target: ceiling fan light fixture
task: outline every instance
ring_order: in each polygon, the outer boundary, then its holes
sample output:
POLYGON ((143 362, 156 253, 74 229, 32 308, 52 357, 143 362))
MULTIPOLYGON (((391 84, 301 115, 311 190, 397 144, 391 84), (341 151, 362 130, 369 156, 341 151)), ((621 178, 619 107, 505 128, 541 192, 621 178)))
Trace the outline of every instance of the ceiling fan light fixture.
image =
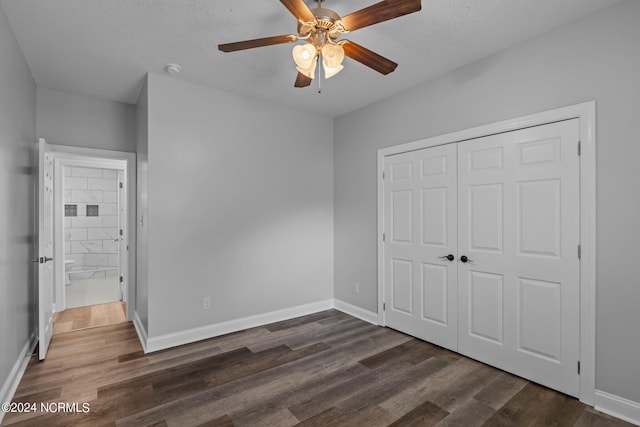
POLYGON ((299 65, 296 68, 300 73, 311 79, 314 79, 315 75, 315 71, 317 63, 317 56, 314 56, 311 62, 308 67, 303 67, 299 65))
POLYGON ((298 73, 293 87, 300 88, 309 86, 315 74, 315 67, 319 68, 318 60, 321 54, 323 68, 318 70, 320 77, 329 78, 340 72, 344 68, 342 64, 344 57, 346 56, 380 73, 386 75, 394 71, 398 64, 354 42, 347 40, 340 40, 340 36, 366 27, 420 11, 422 7, 421 0, 380 0, 376 3, 342 17, 333 10, 322 7, 323 0, 314 0, 318 6, 312 10, 307 3, 312 0, 279 0, 297 20, 297 33, 254 39, 231 43, 218 44, 218 49, 223 52, 229 52, 301 41, 307 42, 293 47, 292 53, 298 73))
POLYGON ((327 43, 322 47, 323 65, 327 68, 338 68, 342 63, 345 57, 344 50, 341 45, 335 44, 331 44, 327 43))
POLYGON ((339 65, 336 67, 328 67, 323 62, 324 70, 324 77, 327 79, 339 73, 344 67, 343 65, 339 65))
POLYGON ((317 56, 316 48, 311 44, 307 43, 303 45, 298 45, 294 46, 292 53, 295 62, 299 68, 306 69, 311 67, 312 63, 316 64, 315 63, 317 56))

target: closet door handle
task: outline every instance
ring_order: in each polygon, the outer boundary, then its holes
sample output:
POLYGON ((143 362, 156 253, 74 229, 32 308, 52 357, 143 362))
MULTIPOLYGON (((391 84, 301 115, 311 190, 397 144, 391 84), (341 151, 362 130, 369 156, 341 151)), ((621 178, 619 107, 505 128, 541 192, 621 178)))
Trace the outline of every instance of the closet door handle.
POLYGON ((449 261, 454 261, 455 257, 453 254, 449 254, 445 256, 441 256, 438 258, 443 259, 447 259, 449 261))
POLYGON ((465 255, 464 255, 460 257, 460 261, 464 263, 471 262, 472 262, 474 261, 470 259, 465 255))

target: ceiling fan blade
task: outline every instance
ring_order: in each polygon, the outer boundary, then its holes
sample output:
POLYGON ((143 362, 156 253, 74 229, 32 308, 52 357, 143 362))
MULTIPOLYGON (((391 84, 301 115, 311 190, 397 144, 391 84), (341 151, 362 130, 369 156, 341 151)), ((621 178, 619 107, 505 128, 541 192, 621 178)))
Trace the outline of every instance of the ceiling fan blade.
POLYGON ((283 5, 299 20, 305 22, 315 21, 315 17, 309 8, 305 3, 304 0, 280 0, 283 5))
POLYGON ((344 55, 367 66, 382 74, 386 75, 394 71, 398 65, 398 64, 356 43, 347 40, 343 45, 344 55))
POLYGON ((375 24, 402 16, 408 14, 416 12, 421 10, 421 0, 384 0, 373 5, 350 14, 341 19, 343 25, 346 30, 352 31, 375 24))
POLYGON ((298 88, 307 87, 311 85, 312 79, 303 74, 299 72, 298 72, 294 86, 294 87, 298 88))
POLYGON ((275 36, 230 43, 217 45, 219 50, 225 52, 231 52, 248 49, 279 44, 294 42, 298 40, 298 36, 294 35, 281 35, 279 36, 275 36))

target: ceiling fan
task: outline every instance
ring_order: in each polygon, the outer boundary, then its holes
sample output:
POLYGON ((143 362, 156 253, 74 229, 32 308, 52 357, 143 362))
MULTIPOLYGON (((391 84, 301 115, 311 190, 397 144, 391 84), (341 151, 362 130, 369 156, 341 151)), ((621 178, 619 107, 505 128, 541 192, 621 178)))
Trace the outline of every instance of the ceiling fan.
POLYGON ((317 6, 311 10, 303 0, 279 0, 297 19, 297 34, 281 35, 218 45, 219 51, 230 52, 266 46, 289 43, 303 40, 307 43, 296 45, 293 49, 293 56, 298 72, 294 87, 308 87, 315 75, 318 59, 321 58, 325 78, 329 78, 341 71, 343 67, 342 62, 345 56, 361 63, 385 75, 395 70, 398 64, 352 41, 340 38, 343 34, 421 10, 421 0, 385 0, 342 17, 332 10, 322 7, 323 0, 316 0, 317 6))

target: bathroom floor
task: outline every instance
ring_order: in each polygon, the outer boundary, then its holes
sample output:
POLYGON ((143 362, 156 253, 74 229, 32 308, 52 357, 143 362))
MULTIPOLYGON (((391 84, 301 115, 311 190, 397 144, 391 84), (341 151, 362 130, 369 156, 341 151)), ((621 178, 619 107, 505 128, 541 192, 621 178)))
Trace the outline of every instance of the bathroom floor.
POLYGON ((66 309, 80 307, 120 301, 119 279, 116 275, 112 277, 87 279, 79 280, 72 280, 71 284, 65 287, 66 309))
POLYGON ((55 334, 88 328, 104 326, 125 322, 126 321, 125 310, 125 304, 121 302, 102 304, 85 307, 72 308, 59 313, 54 313, 54 320, 53 333, 55 334))

